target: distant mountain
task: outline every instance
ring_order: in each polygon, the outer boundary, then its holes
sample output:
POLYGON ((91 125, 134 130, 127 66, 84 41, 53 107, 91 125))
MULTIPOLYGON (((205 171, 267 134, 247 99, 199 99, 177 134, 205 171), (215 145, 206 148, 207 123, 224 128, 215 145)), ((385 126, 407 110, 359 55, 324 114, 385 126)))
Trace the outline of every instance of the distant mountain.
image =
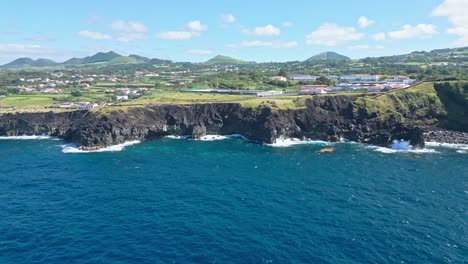
POLYGON ((247 62, 230 57, 221 55, 218 55, 213 58, 205 62, 205 64, 211 65, 224 64, 224 65, 229 64, 233 65, 240 64, 246 64, 247 62))
POLYGON ((82 64, 84 59, 82 58, 74 58, 76 57, 72 58, 64 62, 63 63, 63 64, 68 65, 75 65, 82 64))
POLYGON ((1 66, 0 67, 5 68, 11 68, 32 67, 41 67, 54 66, 59 64, 51 60, 45 59, 40 59, 34 60, 30 58, 26 57, 27 58, 20 58, 1 66))
POLYGON ((152 59, 148 62, 154 65, 169 64, 173 63, 172 61, 168 60, 159 59, 153 58, 155 59, 152 59))
POLYGON ((92 56, 84 58, 83 63, 92 63, 103 62, 107 62, 119 57, 123 57, 122 56, 112 51, 106 53, 102 52, 99 52, 92 56))
POLYGON ((112 64, 139 64, 148 63, 145 60, 137 58, 134 56, 119 56, 121 57, 117 57, 107 62, 107 63, 112 64))
POLYGON ((49 59, 38 58, 33 64, 34 67, 42 67, 55 66, 59 64, 59 63, 56 62, 49 59))
POLYGON ((148 62, 152 59, 146 57, 133 54, 129 55, 128 57, 136 59, 140 61, 148 62))
POLYGON ((305 61, 308 62, 312 62, 325 60, 342 61, 348 61, 352 60, 348 57, 334 52, 329 51, 331 52, 324 52, 311 57, 305 61))

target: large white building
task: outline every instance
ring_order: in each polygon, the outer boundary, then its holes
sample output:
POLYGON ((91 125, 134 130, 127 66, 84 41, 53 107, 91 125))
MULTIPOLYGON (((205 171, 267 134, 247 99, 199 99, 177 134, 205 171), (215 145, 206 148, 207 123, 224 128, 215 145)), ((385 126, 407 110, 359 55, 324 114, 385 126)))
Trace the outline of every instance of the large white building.
POLYGON ((295 81, 315 81, 320 77, 318 76, 314 76, 303 74, 293 74, 288 76, 290 80, 295 81))
POLYGON ((360 75, 349 75, 341 76, 340 78, 340 82, 345 83, 355 83, 353 84, 362 83, 375 83, 379 81, 381 77, 381 75, 364 75, 358 74, 360 75))

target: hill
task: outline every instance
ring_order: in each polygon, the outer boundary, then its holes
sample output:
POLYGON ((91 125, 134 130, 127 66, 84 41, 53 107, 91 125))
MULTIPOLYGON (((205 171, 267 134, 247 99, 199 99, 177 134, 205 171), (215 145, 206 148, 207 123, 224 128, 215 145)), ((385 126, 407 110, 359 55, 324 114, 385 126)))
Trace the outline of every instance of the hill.
POLYGON ((311 57, 304 62, 311 62, 327 60, 340 61, 348 61, 352 60, 348 57, 334 52, 329 51, 331 52, 324 52, 311 57))
POLYGON ((213 58, 205 62, 204 64, 210 65, 223 64, 234 64, 232 65, 241 64, 246 64, 247 62, 230 57, 221 55, 218 55, 213 58))
POLYGON ((140 64, 148 62, 144 60, 134 56, 119 56, 121 57, 117 57, 107 62, 110 64, 140 64))
POLYGON ((27 58, 20 58, 13 61, 4 65, 0 66, 2 68, 11 68, 32 67, 41 67, 54 66, 59 64, 51 60, 45 59, 40 59, 34 60, 30 58, 26 57, 27 58))
POLYGON ((116 58, 122 57, 122 56, 112 51, 106 53, 102 52, 99 52, 92 56, 84 58, 83 63, 87 64, 88 63, 107 62, 112 60, 116 58))

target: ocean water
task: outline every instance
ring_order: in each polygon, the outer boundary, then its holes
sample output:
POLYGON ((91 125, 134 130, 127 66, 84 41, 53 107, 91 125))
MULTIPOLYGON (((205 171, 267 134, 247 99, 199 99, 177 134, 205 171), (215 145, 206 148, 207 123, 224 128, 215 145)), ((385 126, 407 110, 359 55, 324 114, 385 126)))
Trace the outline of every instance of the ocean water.
POLYGON ((462 146, 440 146, 431 143, 430 151, 399 151, 346 143, 334 144, 335 153, 318 153, 321 148, 331 146, 324 143, 292 144, 287 147, 260 146, 239 140, 194 141, 167 139, 144 142, 97 153, 70 153, 61 141, 44 139, 40 140, 0 140, 0 263, 379 263, 466 263, 468 256, 468 155, 462 146))

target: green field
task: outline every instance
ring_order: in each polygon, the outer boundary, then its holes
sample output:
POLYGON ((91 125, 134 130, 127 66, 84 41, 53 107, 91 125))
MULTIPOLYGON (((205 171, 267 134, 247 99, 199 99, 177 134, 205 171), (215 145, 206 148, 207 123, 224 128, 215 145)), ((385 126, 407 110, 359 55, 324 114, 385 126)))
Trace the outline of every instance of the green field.
MULTIPOLYGON (((253 108, 261 106, 283 109, 296 109, 305 107, 305 99, 312 96, 280 96, 259 98, 249 95, 234 95, 190 92, 182 92, 166 90, 156 90, 137 99, 115 105, 118 106, 127 107, 153 105, 176 104, 219 103, 239 103, 244 107, 253 108)), ((110 94, 104 94, 99 88, 91 87, 82 92, 82 96, 78 97, 74 97, 68 94, 12 94, 0 99, 0 112, 31 111, 31 112, 44 111, 55 111, 60 109, 49 107, 65 102, 79 102, 83 101, 96 102, 108 101, 114 95, 110 94)), ((433 87, 433 83, 424 83, 409 89, 383 94, 345 92, 322 95, 316 95, 325 97, 330 96, 346 95, 360 97, 357 101, 357 103, 372 111, 383 113, 394 113, 400 106, 400 99, 409 98, 416 103, 422 100, 428 100, 424 103, 437 103, 437 94, 433 87)))
POLYGON ((58 111, 60 109, 50 107, 56 104, 67 102, 97 102, 106 101, 110 99, 111 95, 102 94, 98 93, 87 93, 83 92, 82 96, 74 97, 69 94, 17 94, 9 95, 6 97, 0 98, 0 112, 17 112, 15 111, 25 112, 58 111))

